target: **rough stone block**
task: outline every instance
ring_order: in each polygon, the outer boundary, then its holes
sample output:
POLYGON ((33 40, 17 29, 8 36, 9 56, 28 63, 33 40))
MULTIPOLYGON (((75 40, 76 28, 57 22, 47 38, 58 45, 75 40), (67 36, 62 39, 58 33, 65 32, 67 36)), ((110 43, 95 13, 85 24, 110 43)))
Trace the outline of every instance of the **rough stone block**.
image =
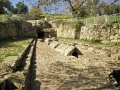
POLYGON ((64 44, 59 51, 62 52, 60 53, 64 55, 65 50, 70 46, 64 44))
POLYGON ((74 46, 69 46, 63 51, 65 56, 69 56, 73 54, 71 53, 74 52, 75 47, 74 46))
POLYGON ((58 52, 61 52, 61 48, 65 45, 63 44, 61 44, 59 45, 54 49, 58 52))
MULTIPOLYGON (((25 77, 23 73, 24 72, 17 72, 15 73, 9 74, 5 76, 5 78, 10 84, 11 82, 13 86, 14 85, 15 88, 19 90, 24 90, 25 86, 25 77)), ((8 84, 8 86, 9 86, 9 85, 8 84)), ((11 88, 11 90, 12 90, 12 89, 11 88)), ((14 89, 13 88, 13 90, 14 90, 14 89)))
POLYGON ((52 40, 49 38, 45 38, 45 42, 49 45, 50 44, 52 40))
POLYGON ((65 44, 62 44, 58 45, 55 49, 56 51, 61 53, 62 55, 69 56, 73 56, 78 57, 78 55, 82 55, 82 54, 79 50, 79 49, 74 46, 70 46, 65 44))
POLYGON ((56 48, 59 44, 59 42, 55 41, 53 41, 49 46, 52 48, 56 48))

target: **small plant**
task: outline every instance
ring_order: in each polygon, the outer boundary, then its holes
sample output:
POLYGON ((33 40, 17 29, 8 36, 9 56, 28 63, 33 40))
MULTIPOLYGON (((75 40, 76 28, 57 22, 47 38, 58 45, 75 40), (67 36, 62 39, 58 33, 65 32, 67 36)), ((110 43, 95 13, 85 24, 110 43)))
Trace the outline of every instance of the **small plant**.
POLYGON ((96 44, 100 44, 101 42, 101 40, 97 39, 94 39, 90 40, 91 43, 96 44))
POLYGON ((0 57, 0 64, 3 60, 2 57, 1 59, 0 57))
POLYGON ((80 21, 77 21, 75 26, 76 28, 77 29, 82 27, 80 26, 84 26, 84 23, 80 21))
POLYGON ((120 47, 120 42, 116 42, 116 43, 111 42, 109 45, 111 46, 120 47))

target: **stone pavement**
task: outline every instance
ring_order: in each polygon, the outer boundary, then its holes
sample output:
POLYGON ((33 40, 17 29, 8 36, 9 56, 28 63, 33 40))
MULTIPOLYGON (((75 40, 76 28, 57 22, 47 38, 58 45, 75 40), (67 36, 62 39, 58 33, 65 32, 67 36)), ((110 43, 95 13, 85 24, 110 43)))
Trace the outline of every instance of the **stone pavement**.
MULTIPOLYGON (((112 69, 109 68, 112 67, 113 64, 111 64, 117 61, 110 61, 110 59, 108 58, 104 58, 105 61, 102 61, 98 58, 91 54, 90 58, 88 55, 88 54, 83 55, 78 58, 76 58, 72 56, 64 56, 57 52, 53 49, 48 46, 45 42, 41 42, 38 40, 36 48, 36 52, 33 59, 34 59, 33 64, 34 64, 31 69, 31 74, 30 79, 31 77, 31 82, 29 90, 116 90, 117 88, 110 84, 108 79, 108 75, 112 69)), ((114 66, 119 66, 119 63, 117 63, 114 66)))

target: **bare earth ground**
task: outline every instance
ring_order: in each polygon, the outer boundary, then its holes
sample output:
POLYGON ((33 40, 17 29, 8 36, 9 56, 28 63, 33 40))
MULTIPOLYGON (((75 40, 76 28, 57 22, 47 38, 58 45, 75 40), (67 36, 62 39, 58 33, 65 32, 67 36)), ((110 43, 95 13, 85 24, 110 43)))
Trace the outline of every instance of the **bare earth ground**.
POLYGON ((109 58, 98 59, 100 58, 98 57, 102 58, 102 56, 99 56, 93 55, 89 53, 83 53, 83 55, 78 58, 72 57, 64 56, 50 48, 45 42, 41 42, 38 40, 36 49, 36 53, 34 55, 33 61, 32 63, 34 64, 31 69, 31 74, 30 78, 31 82, 29 89, 30 90, 118 90, 117 88, 110 84, 108 78, 108 74, 113 70, 111 69, 116 68, 119 66, 119 62, 118 61, 114 61, 109 58), (89 54, 89 58, 88 56, 89 54))

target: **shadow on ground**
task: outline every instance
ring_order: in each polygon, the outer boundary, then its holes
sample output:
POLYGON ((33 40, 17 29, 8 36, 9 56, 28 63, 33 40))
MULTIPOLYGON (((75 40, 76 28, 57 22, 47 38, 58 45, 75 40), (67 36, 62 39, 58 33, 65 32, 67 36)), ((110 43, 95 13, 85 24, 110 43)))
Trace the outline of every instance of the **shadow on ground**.
POLYGON ((104 90, 108 89, 106 90, 112 90, 116 88, 110 83, 109 82, 107 75, 103 75, 106 73, 104 73, 104 69, 100 67, 90 67, 87 69, 81 69, 75 68, 69 65, 62 63, 64 62, 57 61, 56 63, 52 63, 51 68, 50 66, 50 71, 48 75, 43 76, 43 78, 48 80, 47 82, 41 81, 45 83, 46 83, 46 87, 48 84, 48 89, 45 90, 50 90, 49 87, 49 85, 58 85, 56 90, 104 90))
POLYGON ((29 79, 30 81, 30 87, 29 85, 28 90, 40 90, 41 83, 37 80, 35 80, 36 78, 36 44, 35 46, 33 56, 31 62, 31 66, 29 72, 30 70, 29 74, 30 73, 29 79))
POLYGON ((11 47, 15 47, 15 44, 11 44, 11 43, 16 42, 16 43, 20 41, 23 41, 30 38, 27 37, 25 38, 13 39, 6 39, 0 40, 0 48, 6 48, 11 47))

